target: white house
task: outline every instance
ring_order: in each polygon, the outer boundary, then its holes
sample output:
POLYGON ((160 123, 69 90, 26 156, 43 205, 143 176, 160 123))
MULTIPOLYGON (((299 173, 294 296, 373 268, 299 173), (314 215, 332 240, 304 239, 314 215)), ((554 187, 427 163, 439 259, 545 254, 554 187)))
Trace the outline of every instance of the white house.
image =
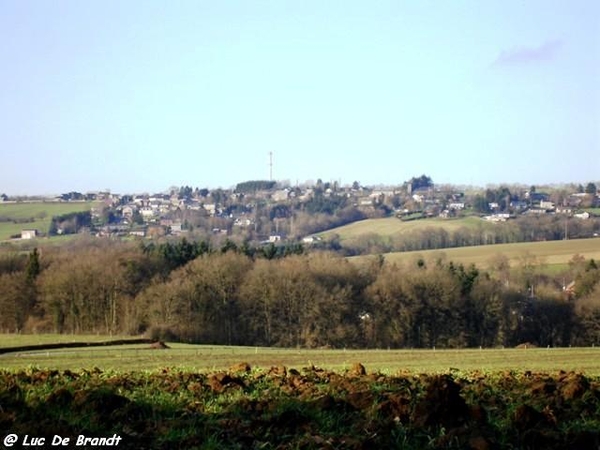
POLYGON ((156 216, 157 215, 157 211, 150 207, 143 207, 140 209, 140 213, 141 215, 144 219, 148 219, 156 216))
POLYGON ((552 210, 556 207, 555 206, 553 202, 549 201, 542 200, 541 202, 540 200, 540 207, 541 209, 552 210))
POLYGON ((210 214, 208 215, 214 216, 216 213, 216 204, 212 203, 213 204, 204 204, 202 205, 205 210, 210 214))
POLYGON ((560 206, 556 207, 556 213, 563 214, 572 214, 573 210, 572 208, 565 206, 560 206))
POLYGON ((503 222, 507 221, 510 217, 510 214, 504 213, 496 213, 498 214, 494 214, 487 216, 484 217, 485 220, 493 222, 503 222))
POLYGON ((170 230, 172 234, 181 234, 182 232, 182 223, 180 222, 175 222, 170 225, 170 230))
POLYGON ((134 203, 133 205, 127 205, 122 208, 122 213, 123 217, 128 218, 134 217, 133 216, 134 212, 137 211, 137 207, 134 203))
POLYGON ((304 243, 309 244, 313 244, 317 242, 321 241, 321 238, 317 236, 307 236, 302 239, 303 244, 304 243))
POLYGON ((236 226, 247 227, 252 225, 253 223, 253 221, 251 219, 247 218, 236 218, 234 222, 235 227, 236 226))
POLYGON ((286 188, 284 189, 275 191, 271 196, 272 200, 276 202, 287 201, 290 195, 290 190, 286 188))
POLYGON ((21 231, 21 239, 33 239, 37 237, 38 233, 37 229, 25 229, 21 231))

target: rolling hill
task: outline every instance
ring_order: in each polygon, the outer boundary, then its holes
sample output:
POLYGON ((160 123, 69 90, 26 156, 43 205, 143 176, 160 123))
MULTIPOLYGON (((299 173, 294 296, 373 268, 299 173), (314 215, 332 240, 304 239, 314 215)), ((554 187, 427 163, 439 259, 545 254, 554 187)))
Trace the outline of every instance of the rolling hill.
MULTIPOLYGON (((528 255, 537 257, 538 262, 550 265, 562 265, 568 263, 574 255, 578 254, 588 259, 592 258, 600 262, 600 238, 584 239, 525 243, 499 244, 464 247, 439 250, 433 250, 406 252, 396 252, 384 254, 385 262, 396 263, 406 263, 422 258, 426 260, 442 257, 449 260, 466 265, 473 264, 482 267, 488 266, 496 255, 505 255, 513 267, 524 256, 528 255)), ((373 256, 355 256, 349 259, 357 262, 373 256)))
POLYGON ((52 217, 65 214, 90 210, 95 202, 24 202, 22 203, 4 203, 0 204, 0 241, 9 239, 14 235, 20 235, 21 230, 26 229, 36 229, 42 233, 47 233, 52 217))
POLYGON ((375 234, 383 236, 390 236, 428 227, 442 228, 448 231, 453 231, 463 227, 470 228, 474 228, 479 227, 492 229, 495 225, 479 218, 471 216, 463 218, 449 219, 435 218, 407 221, 403 221, 393 217, 389 218, 369 219, 355 222, 320 233, 318 234, 325 238, 337 234, 342 242, 345 240, 351 240, 367 234, 375 234))

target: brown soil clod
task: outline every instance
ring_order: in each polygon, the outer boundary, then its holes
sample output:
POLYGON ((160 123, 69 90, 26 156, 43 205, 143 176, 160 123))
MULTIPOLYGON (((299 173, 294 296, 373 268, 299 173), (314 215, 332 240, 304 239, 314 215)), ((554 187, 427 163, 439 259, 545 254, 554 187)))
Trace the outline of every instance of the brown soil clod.
POLYGON ((246 362, 241 362, 239 363, 234 365, 229 368, 229 371, 234 373, 239 372, 245 372, 247 373, 251 371, 251 365, 246 362))
POLYGON ((77 410, 83 411, 92 414, 97 421, 106 420, 112 420, 117 418, 113 414, 131 404, 130 399, 104 388, 95 389, 76 392, 73 398, 72 406, 77 410))
POLYGON ((476 437, 471 437, 468 442, 469 445, 469 449, 474 450, 487 450, 491 449, 490 444, 486 438, 482 436, 474 436, 476 437))
POLYGON ((552 380, 545 380, 534 383, 530 389, 531 394, 536 395, 534 396, 541 395, 548 395, 553 393, 556 389, 556 383, 552 380))
POLYGON ((64 388, 58 388, 49 394, 46 400, 46 404, 53 406, 65 407, 71 404, 73 400, 73 394, 68 390, 64 388))
POLYGON ((285 366, 279 365, 281 366, 274 366, 269 369, 268 374, 268 375, 272 376, 276 376, 285 377, 287 374, 287 369, 285 366))
POLYGON ((450 375, 440 375, 434 377, 428 386, 425 395, 416 406, 412 416, 412 421, 415 426, 420 427, 426 427, 434 425, 441 425, 447 428, 456 427, 463 424, 468 419, 469 411, 466 402, 460 395, 461 388, 450 375))
POLYGON ((386 399, 377 405, 377 409, 382 416, 393 418, 394 421, 399 421, 404 424, 409 424, 411 412, 411 400, 397 393, 389 394, 386 399))
POLYGON ((568 401, 579 398, 589 389, 590 385, 588 379, 583 375, 572 372, 568 374, 563 378, 561 380, 560 392, 564 400, 568 401))
POLYGON ((513 422, 515 428, 523 433, 524 431, 539 427, 547 427, 553 425, 546 415, 527 404, 518 406, 514 413, 513 422))
POLYGON ((350 369, 348 373, 353 376, 365 376, 367 373, 365 367, 360 363, 354 363, 350 369))
POLYGON ((348 393, 346 397, 346 401, 356 409, 359 410, 366 410, 370 409, 373 404, 375 400, 375 396, 372 392, 368 391, 360 391, 356 392, 352 392, 348 393))
POLYGON ((169 349, 170 347, 162 341, 159 341, 152 343, 150 346, 151 349, 169 349))
POLYGON ((226 389, 230 387, 239 386, 243 386, 243 382, 237 378, 233 377, 226 373, 222 372, 220 372, 209 375, 206 381, 209 387, 216 393, 222 393, 226 389))
POLYGON ((534 344, 529 342, 524 342, 526 343, 522 343, 516 346, 517 349, 532 349, 537 348, 537 345, 534 344))

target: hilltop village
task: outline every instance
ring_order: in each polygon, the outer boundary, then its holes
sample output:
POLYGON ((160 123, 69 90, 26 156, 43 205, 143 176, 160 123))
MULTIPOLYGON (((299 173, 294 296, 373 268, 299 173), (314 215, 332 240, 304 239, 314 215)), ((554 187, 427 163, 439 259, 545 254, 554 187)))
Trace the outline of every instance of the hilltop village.
MULTIPOLYGON (((233 189, 202 189, 183 186, 165 193, 121 194, 106 192, 83 193, 73 192, 42 200, 57 202, 94 202, 89 212, 54 217, 48 230, 25 230, 22 238, 41 236, 80 233, 88 233, 99 237, 128 236, 153 237, 191 235, 204 238, 208 235, 220 235, 235 239, 264 243, 290 241, 314 244, 320 241, 319 233, 328 229, 369 218, 396 217, 403 222, 435 217, 447 219, 475 216, 491 222, 503 222, 525 216, 559 216, 585 220, 594 216, 600 203, 595 183, 538 189, 534 186, 503 186, 484 189, 463 188, 447 185, 434 185, 430 178, 424 175, 412 179, 396 187, 366 187, 355 181, 352 185, 341 186, 336 182, 321 182, 294 186, 274 181, 251 181, 240 183, 233 189)), ((0 203, 40 200, 35 198, 11 198, 3 194, 0 203)))

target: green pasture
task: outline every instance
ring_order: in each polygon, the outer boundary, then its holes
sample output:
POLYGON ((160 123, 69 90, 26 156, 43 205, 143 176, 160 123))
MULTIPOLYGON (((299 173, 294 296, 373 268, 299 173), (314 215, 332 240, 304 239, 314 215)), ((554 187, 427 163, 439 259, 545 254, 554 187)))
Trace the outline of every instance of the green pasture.
MULTIPOLYGON (((206 371, 223 370, 241 362, 246 362, 255 367, 265 368, 281 365, 298 369, 312 365, 328 369, 342 371, 351 367, 352 363, 361 362, 370 371, 378 371, 391 374, 401 371, 436 373, 452 371, 484 371, 525 370, 551 372, 562 370, 580 371, 592 375, 600 375, 600 348, 539 348, 517 349, 397 350, 393 349, 367 350, 319 349, 293 349, 253 347, 196 345, 169 343, 170 349, 150 349, 147 344, 25 352, 0 355, 0 367, 16 370, 31 367, 46 369, 73 370, 99 368, 103 370, 129 371, 134 370, 154 370, 171 367, 194 371, 206 371)), ((0 347, 40 343, 61 342, 101 341, 111 339, 106 336, 44 336, 40 337, 0 335, 0 347)))
POLYGON ((3 221, 0 222, 0 240, 5 240, 16 234, 20 235, 21 229, 36 229, 42 233, 47 233, 52 217, 54 216, 83 211, 88 211, 94 206, 94 202, 37 202, 33 203, 4 203, 0 204, 0 218, 9 218, 9 222, 3 221), (33 222, 19 223, 13 223, 13 220, 26 220, 33 219, 33 222))
POLYGON ((46 237, 39 239, 23 240, 19 239, 3 240, 0 239, 0 251, 4 250, 21 253, 30 253, 34 248, 42 246, 46 248, 51 247, 60 247, 74 241, 83 241, 90 238, 90 235, 76 234, 70 234, 68 235, 61 235, 46 237))
POLYGON ((5 240, 10 238, 15 235, 20 235, 23 229, 38 229, 39 232, 47 232, 48 230, 49 224, 41 223, 43 222, 39 220, 32 223, 22 223, 4 222, 0 222, 0 240, 5 240))
POLYGON ((441 218, 434 218, 406 221, 393 217, 388 218, 368 219, 355 222, 320 233, 320 236, 327 237, 337 234, 341 241, 355 239, 362 235, 373 234, 384 236, 389 236, 406 233, 417 229, 421 229, 429 227, 438 228, 442 228, 449 232, 465 227, 470 229, 480 227, 484 229, 492 229, 495 225, 477 217, 471 216, 470 217, 445 219, 441 218))
MULTIPOLYGON (((560 267, 565 268, 574 255, 578 254, 588 259, 600 260, 600 238, 537 242, 487 245, 453 248, 438 250, 431 250, 407 252, 395 252, 384 254, 385 260, 390 263, 411 263, 421 258, 427 261, 441 258, 466 265, 474 264, 480 267, 488 267, 499 254, 507 257, 512 267, 516 267, 525 259, 535 257, 537 264, 543 264, 549 267, 560 267)), ((373 257, 372 255, 351 257, 350 260, 359 263, 373 257)))
POLYGON ((587 212, 590 214, 596 216, 600 216, 600 208, 596 207, 597 208, 586 208, 583 210, 587 212))

